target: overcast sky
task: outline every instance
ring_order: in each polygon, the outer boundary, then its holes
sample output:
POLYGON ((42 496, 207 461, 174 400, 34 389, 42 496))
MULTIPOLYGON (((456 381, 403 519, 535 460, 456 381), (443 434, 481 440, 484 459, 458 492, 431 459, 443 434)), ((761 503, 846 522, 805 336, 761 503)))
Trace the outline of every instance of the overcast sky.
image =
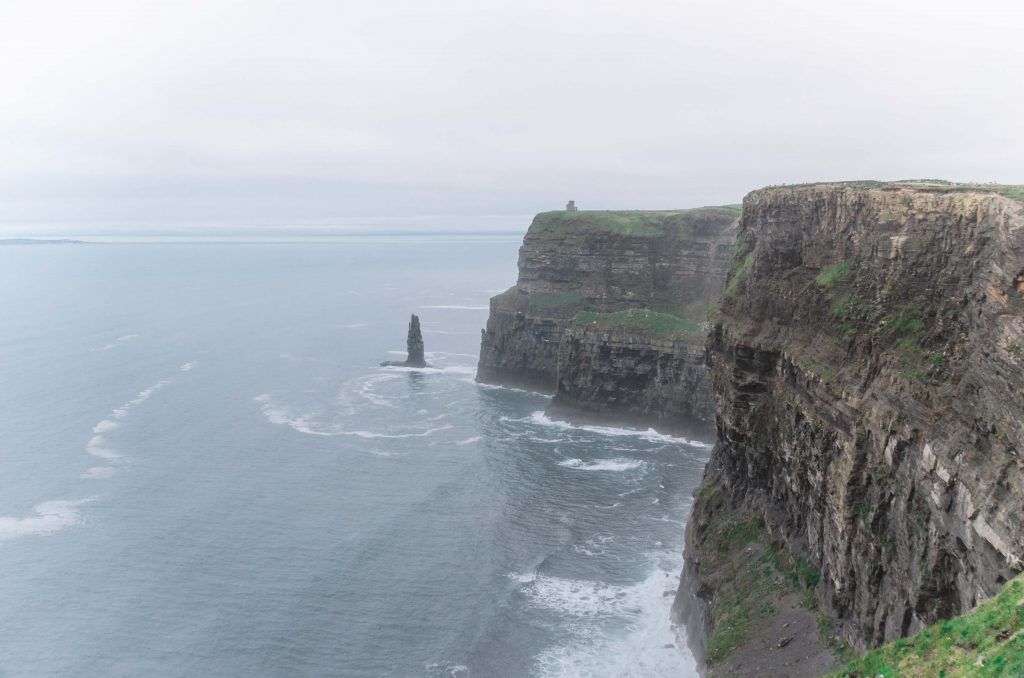
POLYGON ((1024 3, 1019 0, 889 0, 543 1, 437 0, 290 1, 0 0, 0 230, 6 233, 86 232, 106 229, 406 223, 467 223, 486 215, 527 215, 575 200, 584 208, 668 208, 737 202, 750 190, 767 184, 839 179, 924 177, 1024 183, 1024 3))

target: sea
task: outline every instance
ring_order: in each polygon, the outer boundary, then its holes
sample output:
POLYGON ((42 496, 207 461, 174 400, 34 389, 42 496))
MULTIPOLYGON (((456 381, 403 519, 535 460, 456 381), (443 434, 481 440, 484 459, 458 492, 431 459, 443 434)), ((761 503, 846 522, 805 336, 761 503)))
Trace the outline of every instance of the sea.
POLYGON ((514 283, 520 235, 420 235, 338 237, 296 242, 128 242, 0 247, 0 677, 314 676, 439 678, 697 676, 694 660, 669 614, 681 569, 684 526, 712 442, 616 427, 576 426, 545 416, 546 395, 475 383, 474 376, 489 298, 514 283), (410 313, 420 316, 430 368, 381 367, 383 360, 402 360, 410 313))

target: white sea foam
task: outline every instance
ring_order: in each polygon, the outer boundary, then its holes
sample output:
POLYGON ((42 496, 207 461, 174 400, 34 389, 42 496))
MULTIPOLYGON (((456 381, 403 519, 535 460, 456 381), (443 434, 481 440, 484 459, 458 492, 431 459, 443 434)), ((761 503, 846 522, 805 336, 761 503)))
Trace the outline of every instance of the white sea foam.
POLYGON ((107 446, 105 441, 102 435, 94 435, 88 442, 85 449, 87 453, 98 458, 103 459, 109 462, 115 462, 122 459, 122 455, 107 446))
POLYGON ((25 536, 36 535, 49 535, 81 522, 81 517, 78 507, 83 504, 95 499, 95 496, 76 501, 56 500, 43 502, 34 506, 35 517, 19 518, 0 516, 0 541, 5 541, 25 536))
POLYGON ((312 414, 293 415, 287 409, 275 406, 269 394, 263 394, 255 397, 254 401, 260 403, 262 412, 269 422, 278 425, 286 425, 300 433, 327 437, 334 436, 354 436, 367 439, 381 438, 388 439, 398 439, 427 437, 441 431, 453 428, 451 423, 417 432, 393 433, 385 433, 361 430, 346 430, 335 424, 325 425, 315 422, 312 414))
POLYGON ((183 364, 179 367, 179 371, 183 372, 187 372, 193 370, 197 363, 194 361, 190 361, 192 362, 187 362, 183 364))
POLYGON ((638 469, 645 466, 645 462, 637 460, 620 458, 590 461, 586 462, 580 459, 574 458, 559 462, 559 466, 562 466, 574 469, 588 471, 609 471, 618 472, 638 469))
POLYGON ((534 582, 537 578, 537 572, 523 573, 510 572, 506 575, 511 579, 522 584, 526 584, 534 582))
MULTIPOLYGON (((490 390, 502 390, 528 394, 542 397, 550 399, 552 395, 521 388, 475 381, 474 379, 464 379, 463 382, 473 384, 480 388, 490 390)), ((506 417, 501 420, 510 420, 506 417)))
POLYGON ((97 434, 105 433, 111 431, 120 427, 120 424, 111 420, 102 420, 93 427, 93 432, 97 434))
POLYGON ((96 467, 89 467, 80 477, 83 479, 87 479, 91 480, 96 479, 105 479, 110 477, 114 474, 116 469, 110 466, 100 466, 96 467))
POLYGON ((116 348, 124 343, 138 338, 139 334, 131 334, 118 337, 114 341, 103 346, 91 349, 91 351, 95 352, 111 350, 111 349, 116 348))
POLYGON ((463 446, 478 442, 483 439, 481 436, 474 436, 455 443, 456 445, 463 446))
POLYGON ((654 442, 677 443, 699 448, 711 449, 713 445, 700 441, 691 440, 686 438, 672 436, 658 432, 651 428, 644 430, 619 427, 588 425, 577 425, 561 420, 552 419, 546 415, 544 411, 535 411, 527 420, 538 425, 569 430, 581 430, 608 436, 633 436, 654 442))
POLYGON ((544 677, 577 678, 584 676, 609 676, 637 678, 658 675, 670 675, 696 678, 695 662, 670 620, 671 607, 674 596, 665 594, 676 589, 677 581, 672 573, 679 567, 654 566, 645 580, 633 585, 619 586, 590 581, 539 576, 535 582, 523 585, 523 591, 534 605, 570 617, 567 627, 573 633, 570 641, 546 649, 537 658, 537 674, 544 677))
POLYGON ((390 374, 384 374, 380 375, 374 375, 363 380, 358 390, 358 394, 364 399, 377 406, 394 407, 394 404, 386 398, 374 392, 373 387, 378 384, 396 379, 399 376, 390 374))
POLYGON ((441 367, 419 367, 397 366, 392 365, 390 366, 384 366, 382 369, 389 372, 412 372, 424 374, 442 374, 465 375, 475 374, 476 369, 469 366, 462 366, 458 365, 441 367))
POLYGON ((129 411, 145 402, 156 392, 171 382, 168 380, 161 380, 152 386, 139 392, 135 398, 129 401, 120 407, 112 410, 112 416, 119 419, 126 417, 129 411))

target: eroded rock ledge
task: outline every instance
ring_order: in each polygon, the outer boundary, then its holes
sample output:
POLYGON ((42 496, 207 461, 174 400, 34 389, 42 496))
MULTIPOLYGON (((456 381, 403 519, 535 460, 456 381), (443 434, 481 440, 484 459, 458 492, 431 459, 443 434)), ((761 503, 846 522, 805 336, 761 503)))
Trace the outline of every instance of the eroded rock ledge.
POLYGON ((723 288, 739 212, 737 206, 665 212, 547 212, 536 216, 520 249, 518 283, 491 300, 490 315, 482 337, 477 379, 484 382, 521 387, 553 394, 552 410, 563 416, 678 428, 700 425, 710 429, 711 416, 708 371, 703 357, 706 313, 723 288))
MULTIPOLYGON (((757 190, 745 199, 730 276, 708 343, 718 439, 687 532, 687 571, 698 598, 696 609, 680 595, 680 605, 705 624, 711 638, 720 633, 725 586, 706 565, 716 560, 722 531, 757 520, 767 543, 776 544, 816 573, 811 588, 826 640, 839 639, 860 651, 915 632, 934 621, 968 611, 1021 571, 1024 554, 1024 235, 1024 207, 1013 189, 892 184, 829 184, 757 190)), ((752 636, 731 642, 738 653, 764 639, 752 636)), ((725 662, 730 675, 753 675, 725 662)))

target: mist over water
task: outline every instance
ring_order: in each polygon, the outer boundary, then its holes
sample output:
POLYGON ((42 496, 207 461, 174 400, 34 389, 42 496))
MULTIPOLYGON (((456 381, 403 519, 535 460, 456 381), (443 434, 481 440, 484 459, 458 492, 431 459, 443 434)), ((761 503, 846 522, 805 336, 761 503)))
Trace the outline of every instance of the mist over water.
POLYGON ((519 237, 347 238, 312 244, 142 244, 0 248, 0 565, 0 676, 442 676, 696 676, 692 658, 668 618, 681 563, 683 527, 710 446, 647 431, 571 426, 543 416, 547 397, 472 382, 489 296, 513 283, 519 237), (409 312, 421 316, 430 369, 379 368, 378 363, 402 353, 409 312))

